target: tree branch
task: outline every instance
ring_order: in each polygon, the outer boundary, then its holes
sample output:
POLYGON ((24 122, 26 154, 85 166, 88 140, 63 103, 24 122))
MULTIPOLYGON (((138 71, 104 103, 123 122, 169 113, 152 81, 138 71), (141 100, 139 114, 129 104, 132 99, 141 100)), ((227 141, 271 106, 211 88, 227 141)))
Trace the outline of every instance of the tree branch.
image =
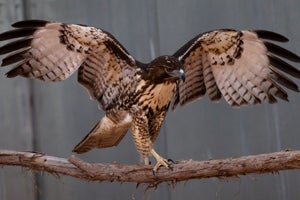
POLYGON ((68 159, 60 158, 46 155, 41 153, 29 152, 20 152, 16 151, 0 150, 0 165, 20 166, 28 168, 35 171, 45 171, 51 173, 70 176, 87 181, 115 181, 124 182, 147 183, 155 186, 163 182, 174 182, 196 179, 216 177, 229 177, 257 173, 273 173, 281 170, 300 169, 300 151, 290 150, 266 154, 254 155, 235 158, 220 159, 205 161, 199 161, 187 160, 179 161, 172 165, 173 169, 171 170, 161 167, 155 175, 152 171, 153 166, 135 165, 123 165, 115 163, 111 164, 89 163, 85 162, 74 156, 72 156, 68 159))

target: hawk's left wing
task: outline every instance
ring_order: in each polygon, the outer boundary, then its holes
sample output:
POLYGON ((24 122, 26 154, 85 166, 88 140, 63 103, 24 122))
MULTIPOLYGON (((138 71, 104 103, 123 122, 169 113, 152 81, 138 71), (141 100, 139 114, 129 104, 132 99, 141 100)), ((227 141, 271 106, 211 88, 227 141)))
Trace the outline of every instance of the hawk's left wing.
POLYGON ((296 84, 282 72, 300 79, 300 71, 284 61, 280 57, 296 62, 300 62, 300 57, 293 53, 283 48, 262 39, 284 42, 289 40, 283 36, 273 32, 260 30, 252 31, 217 30, 198 35, 187 43, 173 55, 180 59, 184 65, 186 81, 178 83, 178 88, 173 100, 173 109, 179 103, 183 105, 201 97, 206 93, 212 101, 219 101, 222 95, 231 106, 238 106, 265 102, 274 103, 277 101, 275 97, 287 100, 288 95, 280 85, 282 85, 290 89, 298 92, 299 90, 296 84))

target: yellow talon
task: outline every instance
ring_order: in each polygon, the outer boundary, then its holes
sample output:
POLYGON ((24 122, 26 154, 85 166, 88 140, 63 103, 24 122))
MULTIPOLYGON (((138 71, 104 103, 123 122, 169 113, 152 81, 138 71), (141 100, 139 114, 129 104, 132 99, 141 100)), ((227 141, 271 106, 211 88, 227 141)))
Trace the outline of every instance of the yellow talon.
POLYGON ((160 166, 164 166, 169 169, 170 169, 170 165, 171 163, 166 159, 165 159, 158 154, 154 149, 151 149, 150 153, 154 156, 157 162, 153 169, 154 172, 158 172, 157 171, 160 166))

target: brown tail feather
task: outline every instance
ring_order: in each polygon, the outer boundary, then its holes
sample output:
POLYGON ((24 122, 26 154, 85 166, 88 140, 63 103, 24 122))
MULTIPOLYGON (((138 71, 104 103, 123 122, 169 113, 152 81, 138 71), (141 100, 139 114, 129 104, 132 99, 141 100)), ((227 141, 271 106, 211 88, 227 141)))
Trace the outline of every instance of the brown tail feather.
POLYGON ((131 124, 131 122, 121 123, 116 123, 107 117, 103 117, 90 132, 79 144, 77 144, 73 150, 73 152, 79 153, 79 154, 87 152, 94 148, 105 148, 118 145, 127 132, 131 124))
POLYGON ((97 138, 95 132, 100 128, 102 119, 101 121, 98 122, 90 132, 90 133, 85 136, 74 148, 72 151, 77 153, 79 154, 84 153, 89 151, 97 146, 97 138))

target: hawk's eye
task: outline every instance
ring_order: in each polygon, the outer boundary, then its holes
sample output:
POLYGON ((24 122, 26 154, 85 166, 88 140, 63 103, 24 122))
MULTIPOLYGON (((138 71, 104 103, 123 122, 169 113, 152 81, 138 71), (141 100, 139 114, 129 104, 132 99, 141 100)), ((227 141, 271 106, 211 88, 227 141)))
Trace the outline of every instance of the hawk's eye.
POLYGON ((164 67, 165 71, 168 72, 172 72, 174 69, 174 67, 167 65, 165 66, 164 67))
POLYGON ((170 75, 170 73, 171 75, 173 71, 175 71, 170 68, 165 67, 164 69, 165 73, 170 75))

